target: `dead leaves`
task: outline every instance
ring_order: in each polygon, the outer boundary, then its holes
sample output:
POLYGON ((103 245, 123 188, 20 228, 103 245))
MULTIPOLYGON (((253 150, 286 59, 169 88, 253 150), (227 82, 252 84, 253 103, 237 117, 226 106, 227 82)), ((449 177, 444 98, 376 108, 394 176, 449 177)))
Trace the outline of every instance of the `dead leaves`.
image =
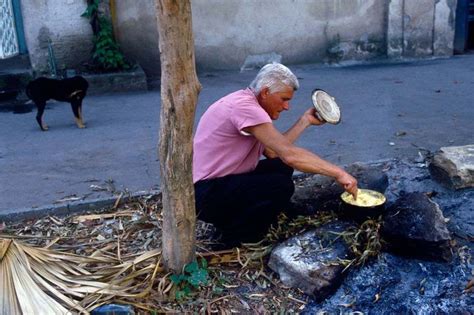
MULTIPOLYGON (((202 222, 198 222, 197 235, 197 256, 207 259, 213 282, 192 296, 198 302, 175 301, 169 274, 162 267, 160 246, 162 221, 160 203, 158 198, 143 198, 112 207, 101 212, 67 217, 46 216, 37 220, 32 220, 6 225, 0 236, 0 265, 5 266, 3 257, 8 255, 14 243, 14 250, 25 253, 13 268, 11 259, 7 258, 8 270, 19 268, 15 273, 30 280, 14 280, 10 274, 0 294, 11 312, 31 309, 23 303, 37 303, 36 299, 42 300, 44 294, 50 296, 47 313, 70 311, 87 313, 100 304, 117 303, 133 305, 137 310, 165 312, 195 312, 201 309, 215 312, 233 310, 238 312, 279 311, 282 307, 287 310, 300 310, 305 306, 304 295, 282 285, 276 277, 266 266, 266 259, 272 248, 271 243, 261 244, 248 244, 240 248, 221 251, 210 250, 215 242, 211 236, 212 228, 202 222), (23 297, 13 298, 17 281, 23 297), (251 300, 248 294, 256 294, 251 300)), ((4 281, 6 271, 1 271, 0 281, 4 281)))

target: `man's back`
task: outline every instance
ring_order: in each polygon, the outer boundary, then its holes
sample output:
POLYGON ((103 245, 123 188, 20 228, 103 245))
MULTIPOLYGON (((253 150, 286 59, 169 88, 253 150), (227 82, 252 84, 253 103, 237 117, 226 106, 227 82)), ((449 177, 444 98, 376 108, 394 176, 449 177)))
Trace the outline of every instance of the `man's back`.
POLYGON ((198 125, 194 139, 193 170, 193 182, 201 180, 248 172, 255 168, 264 149, 262 144, 253 136, 244 134, 241 130, 247 127, 269 122, 272 120, 259 104, 253 92, 249 89, 234 92, 220 99, 210 106, 201 119, 198 125))

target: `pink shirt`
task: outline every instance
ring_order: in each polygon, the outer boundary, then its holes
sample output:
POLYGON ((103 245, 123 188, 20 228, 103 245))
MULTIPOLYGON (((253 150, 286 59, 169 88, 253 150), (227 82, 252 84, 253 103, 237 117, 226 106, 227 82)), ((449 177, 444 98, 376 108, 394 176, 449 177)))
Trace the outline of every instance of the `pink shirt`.
POLYGON ((245 173, 254 170, 265 147, 254 136, 243 133, 244 128, 265 123, 272 123, 271 118, 259 104, 253 92, 248 88, 230 94, 220 99, 211 105, 200 119, 193 141, 193 182, 195 183, 200 180, 222 177, 227 175, 245 173))

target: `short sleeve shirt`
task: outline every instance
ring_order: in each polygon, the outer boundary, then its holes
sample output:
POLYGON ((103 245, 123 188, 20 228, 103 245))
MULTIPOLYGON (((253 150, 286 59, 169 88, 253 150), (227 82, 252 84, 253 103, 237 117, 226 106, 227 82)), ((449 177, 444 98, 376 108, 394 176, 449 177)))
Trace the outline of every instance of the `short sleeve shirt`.
POLYGON ((226 176, 232 174, 240 174, 254 170, 264 150, 264 145, 253 136, 245 133, 242 129, 265 123, 272 123, 271 119, 264 109, 259 104, 253 92, 248 88, 230 94, 220 99, 211 105, 200 119, 193 141, 193 182, 226 176))

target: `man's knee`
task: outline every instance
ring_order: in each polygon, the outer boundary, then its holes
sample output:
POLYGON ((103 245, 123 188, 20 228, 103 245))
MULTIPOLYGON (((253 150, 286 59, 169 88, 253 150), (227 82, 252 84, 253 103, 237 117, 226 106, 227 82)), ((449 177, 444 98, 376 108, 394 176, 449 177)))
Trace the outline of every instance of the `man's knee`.
POLYGON ((295 190, 295 186, 293 181, 291 177, 286 176, 286 175, 279 174, 274 176, 273 182, 275 186, 275 187, 273 191, 275 197, 283 201, 288 201, 292 196, 295 190))

